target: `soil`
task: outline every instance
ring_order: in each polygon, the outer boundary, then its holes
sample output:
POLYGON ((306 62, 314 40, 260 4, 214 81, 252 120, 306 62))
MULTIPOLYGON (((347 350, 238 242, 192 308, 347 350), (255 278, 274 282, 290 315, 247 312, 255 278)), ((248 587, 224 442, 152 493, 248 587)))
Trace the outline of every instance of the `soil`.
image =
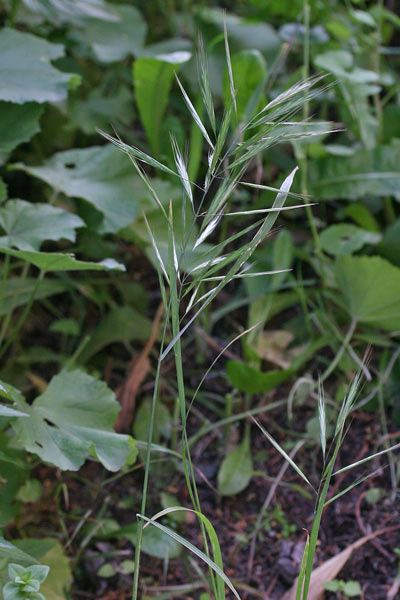
MULTIPOLYGON (((197 482, 203 512, 212 522, 217 532, 223 555, 225 572, 234 583, 243 599, 279 600, 292 584, 298 572, 306 537, 306 531, 310 531, 313 512, 313 498, 305 495, 303 481, 289 467, 277 486, 256 540, 253 565, 249 568, 250 545, 256 522, 266 497, 284 463, 282 457, 268 442, 255 425, 252 429, 251 445, 256 474, 243 492, 235 496, 220 498, 216 491, 218 466, 221 460, 220 440, 213 434, 201 439, 193 449, 194 462, 201 472, 197 482)), ((34 522, 25 524, 32 535, 55 529, 60 518, 64 521, 70 540, 66 550, 73 560, 79 555, 72 598, 95 598, 105 600, 131 598, 131 576, 120 573, 110 578, 100 578, 96 572, 106 562, 118 565, 123 560, 133 560, 134 548, 129 541, 93 537, 84 549, 81 544, 91 527, 104 517, 116 519, 121 527, 133 522, 141 502, 142 469, 137 469, 106 484, 109 475, 95 462, 88 462, 78 475, 57 472, 41 465, 35 474, 43 481, 48 500, 33 508, 34 522), (59 499, 59 509, 55 507, 54 490, 65 482, 68 494, 59 499), (78 525, 84 514, 87 522, 79 532, 78 525)), ((387 458, 373 461, 372 468, 359 467, 349 475, 338 477, 330 493, 330 498, 367 472, 375 471, 371 477, 328 506, 324 511, 315 564, 320 564, 335 555, 366 534, 383 528, 388 531, 355 551, 338 576, 342 581, 355 580, 361 584, 364 599, 385 600, 400 566, 394 550, 400 547, 400 528, 400 505, 399 496, 392 493, 387 458), (381 490, 379 499, 373 503, 367 492, 373 488, 381 490)), ((199 599, 206 589, 189 561, 186 550, 180 557, 166 563, 142 553, 141 582, 142 598, 170 598, 199 599), (200 582, 198 588, 190 589, 194 581, 200 582)), ((338 462, 338 468, 369 455, 380 434, 380 427, 375 415, 357 412, 349 429, 338 462)), ((183 506, 191 506, 184 478, 171 462, 163 461, 151 479, 148 515, 160 510, 159 493, 166 490, 175 495, 183 506)), ((296 454, 296 461, 316 486, 321 460, 316 445, 305 444, 296 454)), ((196 520, 189 517, 179 528, 181 535, 201 548, 202 544, 200 530, 196 520)), ((282 419, 282 411, 274 411, 264 418, 264 426, 273 427, 275 420, 282 419)), ((300 431, 313 411, 303 407, 297 427, 300 431)), ((273 435, 283 444, 291 437, 274 431, 273 435)), ((193 416, 189 428, 195 430, 199 425, 193 416)), ((339 597, 326 592, 326 599, 339 597)), ((196 559, 197 563, 204 573, 204 565, 196 559)))

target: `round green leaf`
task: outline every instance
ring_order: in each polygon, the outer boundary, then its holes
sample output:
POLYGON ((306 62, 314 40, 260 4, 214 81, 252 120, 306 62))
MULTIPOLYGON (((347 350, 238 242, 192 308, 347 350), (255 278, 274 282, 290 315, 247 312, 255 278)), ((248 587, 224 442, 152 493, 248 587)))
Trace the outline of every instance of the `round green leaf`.
POLYGON ((352 254, 360 249, 366 244, 377 244, 381 239, 381 235, 370 231, 364 230, 354 225, 345 224, 333 225, 324 230, 321 235, 320 239, 323 250, 335 256, 352 254))
POLYGON ((335 275, 338 287, 343 297, 345 305, 352 318, 359 322, 366 323, 390 331, 400 330, 400 269, 378 256, 368 257, 341 256, 335 262, 335 275))
POLYGON ((42 486, 40 482, 36 479, 28 479, 24 484, 19 490, 16 497, 24 503, 35 502, 41 497, 42 493, 42 486))
POLYGON ((103 565, 98 569, 97 574, 98 575, 103 578, 109 578, 115 575, 115 571, 114 567, 111 563, 107 563, 103 565))
POLYGON ((222 462, 218 474, 218 490, 221 495, 234 495, 239 493, 245 489, 249 483, 253 473, 253 463, 250 448, 250 437, 246 435, 240 445, 226 456, 222 462))
POLYGON ((64 47, 59 44, 54 44, 28 33, 23 33, 15 29, 3 28, 0 32, 0 78, 1 82, 0 99, 19 104, 27 102, 59 102, 67 97, 69 85, 72 75, 59 71, 53 67, 50 61, 62 57, 64 53, 64 47))
POLYGON ((75 241, 76 229, 86 224, 79 217, 60 208, 43 203, 31 203, 17 199, 10 200, 0 208, 0 226, 6 235, 0 236, 0 247, 16 247, 21 250, 37 251, 45 240, 57 241, 61 239, 75 241))
POLYGON ((345 595, 349 597, 353 597, 361 595, 362 591, 360 584, 356 581, 349 581, 344 584, 343 590, 345 595))

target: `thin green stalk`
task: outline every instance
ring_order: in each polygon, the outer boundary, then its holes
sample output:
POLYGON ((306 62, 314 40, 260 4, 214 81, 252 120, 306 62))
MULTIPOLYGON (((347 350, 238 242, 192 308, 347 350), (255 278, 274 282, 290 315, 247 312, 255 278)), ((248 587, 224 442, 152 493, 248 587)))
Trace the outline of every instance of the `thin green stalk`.
MULTIPOLYGON (((38 277, 34 288, 27 304, 20 318, 11 333, 8 339, 0 351, 0 358, 2 358, 9 347, 15 340, 17 336, 29 313, 35 298, 37 291, 44 276, 46 272, 41 270, 38 277)), ((2 335, 3 337, 3 330, 2 335)))
MULTIPOLYGON (((308 153, 306 144, 304 143, 301 150, 300 164, 301 182, 301 192, 304 198, 305 207, 306 213, 315 247, 320 264, 322 281, 324 284, 325 280, 323 265, 324 260, 321 243, 310 203, 308 193, 308 162, 307 155, 308 153)), ((309 79, 310 49, 310 6, 308 0, 304 0, 304 34, 303 57, 303 80, 309 79)), ((309 101, 305 100, 303 107, 303 118, 305 122, 309 117, 309 101)))
MULTIPOLYGON (((182 428, 182 455, 185 477, 192 503, 195 509, 201 513, 201 508, 196 485, 193 468, 191 461, 190 452, 186 430, 186 405, 184 381, 182 357, 181 337, 178 337, 177 341, 174 346, 175 367, 178 389, 178 395, 182 428)), ((179 302, 176 273, 172 280, 171 274, 171 316, 173 337, 180 336, 179 302)), ((200 525, 206 554, 209 555, 209 549, 204 525, 200 520, 200 525)), ((214 573, 210 570, 211 585, 216 598, 218 598, 217 589, 214 573)), ((172 256, 169 263, 173 269, 173 257, 172 256)), ((172 248, 172 243, 169 247, 172 248)))
MULTIPOLYGON (((386 438, 384 444, 384 446, 387 450, 390 446, 389 440, 387 438, 389 432, 388 428, 384 401, 382 381, 380 380, 379 384, 378 397, 380 414, 382 430, 386 438)), ((390 468, 390 473, 393 493, 395 494, 396 486, 397 488, 396 473, 396 469, 395 460, 393 457, 392 453, 388 453, 388 457, 390 468)))
MULTIPOLYGON (((342 435, 342 429, 338 436, 333 454, 324 473, 324 483, 322 489, 318 494, 317 507, 316 509, 309 541, 307 561, 305 570, 303 591, 302 600, 307 600, 313 566, 314 557, 318 538, 321 520, 326 498, 330 483, 336 458, 341 445, 342 435)), ((298 586, 301 588, 302 582, 300 578, 298 586)))
MULTIPOLYGON (((147 440, 147 444, 144 469, 144 479, 142 492, 141 513, 145 515, 147 503, 147 497, 149 481, 149 476, 151 457, 151 446, 153 437, 154 423, 160 382, 161 366, 162 365, 161 354, 164 346, 168 324, 168 320, 169 306, 165 304, 166 312, 166 316, 162 334, 159 359, 158 359, 156 372, 152 399, 150 420, 147 440)), ((138 594, 138 586, 140 566, 140 560, 142 545, 143 531, 144 523, 142 519, 138 519, 138 526, 135 551, 135 565, 133 577, 132 592, 132 600, 137 600, 138 594)))

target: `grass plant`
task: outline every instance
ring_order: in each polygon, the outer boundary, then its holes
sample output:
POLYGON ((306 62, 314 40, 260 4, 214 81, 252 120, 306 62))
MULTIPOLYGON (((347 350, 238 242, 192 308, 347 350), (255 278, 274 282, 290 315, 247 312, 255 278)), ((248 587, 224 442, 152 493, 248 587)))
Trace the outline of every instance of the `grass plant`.
MULTIPOLYGON (((312 597, 316 548, 325 507, 378 473, 369 461, 383 457, 389 460, 392 502, 399 493, 400 469, 396 454, 399 422, 400 238, 399 200, 400 114, 396 37, 400 20, 383 2, 280 2, 233 2, 227 14, 216 2, 140 2, 106 1, 13 0, 2 4, 1 112, 4 132, 0 146, 0 249, 3 257, 0 290, 0 396, 0 559, 0 598, 28 596, 30 578, 38 596, 70 597, 73 565, 75 594, 93 592, 99 577, 133 576, 132 600, 140 598, 141 552, 163 559, 164 580, 172 554, 153 553, 145 537, 150 533, 188 551, 182 562, 198 580, 172 588, 183 596, 204 588, 201 600, 224 600, 226 586, 237 599, 241 591, 263 598, 264 592, 226 577, 218 534, 203 509, 197 484, 202 466, 192 457, 217 435, 225 437, 213 494, 235 497, 257 476, 272 483, 252 533, 248 571, 252 572, 257 543, 279 484, 286 490, 300 489, 307 501, 314 502, 314 516, 291 600, 312 597), (372 454, 338 470, 336 463, 352 420, 361 410, 378 412, 372 454), (285 461, 275 479, 256 468, 267 451, 251 452, 251 432, 261 436, 254 423, 285 461), (139 508, 130 495, 111 509, 113 485, 132 472, 142 473, 143 462, 144 482, 139 508), (291 447, 270 434, 293 417, 296 402, 313 412, 291 447), (130 549, 97 553, 95 541, 111 525, 110 536, 136 544, 134 569, 118 562, 130 549), (164 487, 164 465, 181 481, 183 472, 189 499, 185 507, 164 487), (182 527, 184 512, 197 522, 202 538, 199 548, 173 528, 182 527), (137 255, 149 257, 157 273, 162 306, 151 324, 148 303, 159 293, 147 261, 136 264, 137 255), (87 555, 111 560, 83 582, 87 555), (360 466, 359 478, 336 491, 334 479, 360 466), (198 29, 205 35, 198 38, 198 86, 193 82, 192 53, 198 29), (90 505, 69 486, 71 480, 97 495, 90 505), (298 456, 312 446, 314 471, 307 472, 298 456), (289 380, 293 385, 288 398, 267 396, 289 380), (45 571, 28 570, 45 556, 51 571, 41 587, 45 571), (116 530, 128 512, 134 505, 138 522, 116 530), (375 346, 371 366, 365 364, 362 353, 366 343, 375 346), (290 466, 300 478, 301 485, 281 481, 290 466), (211 386, 215 376, 225 377, 230 393, 211 386), (218 354, 201 374, 209 344, 218 354), (97 474, 92 482, 81 469, 87 459, 97 474), (95 132, 106 127, 109 144, 99 145, 95 132), (223 329, 229 342, 223 347, 213 336, 223 329), (193 338, 197 348, 193 366, 187 357, 193 338), (156 370, 152 369, 151 359, 155 345, 160 344, 156 370), (144 344, 136 373, 136 344, 144 344), (365 378, 365 397, 360 397, 361 373, 365 378), (218 362, 222 356, 231 360, 220 369, 218 362), (285 229, 271 236, 282 219, 285 229), (247 321, 236 313, 248 308, 247 321), (131 401, 128 419, 125 410, 128 394, 131 401), (43 504, 49 507, 49 519, 43 517, 43 504), (54 548, 46 551, 50 531, 54 548), (235 348, 243 344, 243 361, 235 348)), ((250 535, 238 535, 232 561, 237 559, 250 535)), ((171 597, 169 586, 159 586, 160 598, 171 597)), ((388 597, 399 590, 398 576, 388 597)), ((108 594, 117 580, 109 580, 108 594)))
MULTIPOLYGON (((290 191, 297 167, 284 179, 271 208, 233 212, 226 210, 236 189, 245 182, 246 174, 255 158, 266 149, 283 141, 309 139, 316 131, 308 120, 308 109, 304 109, 305 121, 293 121, 293 116, 306 105, 316 94, 314 87, 320 78, 306 78, 270 101, 260 112, 251 115, 247 123, 239 123, 235 132, 229 137, 229 126, 236 111, 235 91, 227 33, 225 28, 225 46, 231 98, 218 127, 211 95, 204 52, 200 44, 199 64, 201 92, 212 133, 208 131, 207 125, 200 117, 179 79, 178 83, 187 107, 208 146, 208 165, 202 186, 196 186, 190 181, 184 157, 185 153, 171 135, 171 142, 176 168, 176 172, 140 150, 106 134, 102 134, 128 155, 163 215, 168 232, 168 248, 167 259, 163 258, 157 244, 157 236, 146 219, 146 225, 153 249, 164 306, 165 317, 155 381, 148 435, 141 511, 139 515, 132 600, 137 600, 143 532, 144 527, 151 524, 174 538, 203 560, 209 567, 210 589, 217 600, 225 598, 224 583, 239 597, 232 584, 223 572, 221 553, 217 537, 211 524, 202 512, 197 490, 186 427, 189 413, 197 392, 189 400, 186 394, 181 340, 182 336, 224 288, 234 280, 249 277, 264 277, 281 271, 247 273, 254 252, 270 233, 290 191), (150 481, 151 443, 158 400, 161 368, 163 362, 172 350, 174 357, 182 433, 181 454, 186 482, 193 508, 175 507, 162 512, 149 519, 146 513, 150 481), (173 510, 191 510, 198 518, 203 537, 204 552, 156 520, 173 510), (181 215, 177 214, 172 203, 164 207, 151 184, 143 165, 173 174, 181 182, 183 205, 181 215), (255 213, 261 216, 259 220, 239 232, 230 234, 211 246, 208 241, 222 221, 236 215, 252 217, 255 213), (178 239, 178 220, 183 235, 178 239), (168 333, 172 339, 167 343, 168 333)), ((344 423, 352 407, 356 387, 355 383, 338 419, 334 450, 325 467, 317 497, 317 509, 301 573, 304 580, 303 600, 307 599, 307 593, 320 522, 337 454, 341 445, 344 423)), ((263 432, 306 483, 312 487, 308 479, 284 451, 262 427, 263 432)), ((324 405, 321 397, 320 408, 321 438, 325 448, 324 405)), ((264 185, 250 184, 256 188, 266 189, 264 185)), ((231 418, 226 418, 218 424, 231 422, 231 418)), ((249 105, 255 106, 254 99, 250 98, 249 105)), ((307 204, 309 219, 311 207, 307 204)))

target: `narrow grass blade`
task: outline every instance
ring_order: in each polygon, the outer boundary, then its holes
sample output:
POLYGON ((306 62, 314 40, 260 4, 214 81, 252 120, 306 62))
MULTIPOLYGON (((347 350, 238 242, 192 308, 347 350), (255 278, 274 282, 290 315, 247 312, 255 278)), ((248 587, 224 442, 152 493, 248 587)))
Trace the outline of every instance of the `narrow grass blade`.
MULTIPOLYGON (((264 214, 272 212, 277 212, 302 208, 306 206, 304 203, 299 205, 294 205, 286 207, 277 208, 261 209, 257 209, 245 211, 240 211, 225 213, 225 216, 246 216, 256 214, 264 214)), ((313 206, 318 203, 311 203, 307 206, 313 206)))
POLYGON ((200 74, 201 88, 204 105, 206 110, 215 136, 216 134, 216 123, 214 105, 213 103, 208 71, 207 58, 205 53, 203 39, 201 35, 199 35, 198 40, 198 57, 200 70, 200 74))
POLYGON ((381 451, 371 455, 367 457, 340 469, 338 471, 334 472, 332 476, 335 476, 339 474, 343 473, 360 465, 370 461, 377 457, 391 452, 400 448, 400 443, 399 443, 392 446, 381 451))
POLYGON ((185 315, 190 311, 194 303, 194 301, 199 291, 200 286, 198 285, 197 285, 194 290, 191 297, 185 311, 185 315))
POLYGON ((176 138, 171 134, 170 138, 171 140, 171 146, 173 151, 174 157, 175 162, 181 183, 190 202, 194 213, 195 212, 191 185, 188 174, 185 162, 179 148, 176 138))
POLYGON ((325 75, 321 76, 314 76, 307 79, 299 82, 295 84, 280 94, 271 101, 262 109, 261 113, 264 113, 272 108, 284 103, 287 104, 288 100, 292 98, 297 95, 303 95, 305 91, 309 89, 317 83, 326 77, 325 75))
POLYGON ((229 44, 227 30, 226 22, 226 18, 224 18, 224 31, 225 51, 227 66, 229 80, 230 92, 231 98, 235 116, 237 122, 237 114, 236 95, 233 76, 229 44))
POLYGON ((301 600, 301 597, 303 586, 307 561, 308 560, 309 546, 310 541, 309 539, 309 535, 307 535, 307 539, 302 559, 298 579, 298 584, 296 592, 296 600, 301 600))
POLYGON ((168 167, 160 162, 139 149, 133 146, 126 144, 120 140, 106 133, 101 130, 97 130, 102 136, 115 145, 121 150, 127 154, 133 156, 139 160, 155 168, 167 173, 171 175, 177 176, 177 173, 172 170, 168 167))
POLYGON ((194 250, 202 243, 207 239, 216 228, 221 219, 224 214, 224 208, 222 208, 221 212, 214 217, 207 225, 198 238, 195 243, 193 247, 193 251, 194 250))
POLYGON ((285 459, 301 478, 313 489, 314 489, 312 485, 306 476, 289 455, 285 451, 273 437, 266 431, 262 425, 258 423, 254 417, 250 417, 253 421, 260 429, 265 436, 270 442, 278 451, 285 459))
MULTIPOLYGON (((243 248, 242 248, 238 257, 224 278, 213 291, 204 303, 202 307, 194 314, 168 345, 161 355, 161 362, 165 358, 184 333, 192 324, 198 316, 212 301, 221 290, 231 281, 233 276, 238 272, 249 259, 257 247, 267 235, 273 226, 278 216, 278 211, 268 215, 250 242, 243 248)), ((274 204, 274 208, 283 206, 291 187, 295 175, 299 167, 295 167, 291 173, 286 177, 275 200, 274 204)))
POLYGON ((201 131, 205 139, 212 149, 214 146, 205 127, 200 118, 195 108, 187 94, 180 81, 177 75, 176 77, 177 81, 180 88, 186 104, 194 120, 201 131))
MULTIPOLYGON (((181 544, 208 565, 223 580, 238 600, 241 600, 240 596, 227 576, 226 576, 221 567, 212 560, 203 552, 187 540, 175 532, 174 530, 170 529, 159 523, 142 515, 138 514, 137 516, 142 519, 151 524, 174 539, 176 541, 181 544)), ((209 534, 209 529, 206 524, 206 520, 212 526, 210 522, 202 514, 197 511, 193 511, 203 521, 206 526, 207 531, 209 534)), ((216 536, 214 528, 212 528, 214 531, 211 541, 214 548, 213 542, 219 545, 216 536)), ((225 596, 223 588, 221 596, 221 588, 218 589, 219 600, 224 600, 225 596)))
POLYGON ((355 376, 351 384, 350 389, 343 401, 337 419, 335 431, 335 437, 337 437, 343 430, 345 422, 349 415, 355 403, 356 396, 358 391, 359 384, 361 376, 361 372, 358 372, 355 376))
POLYGON ((232 115, 232 103, 231 101, 227 107, 226 107, 221 125, 218 134, 214 151, 213 151, 210 163, 209 168, 210 173, 213 173, 217 164, 226 141, 227 135, 228 133, 232 115))
POLYGON ((323 456, 325 461, 326 445, 326 411, 324 391, 321 380, 319 382, 318 405, 318 414, 320 433, 320 438, 323 456))
MULTIPOLYGON (((181 454, 175 451, 163 446, 153 443, 151 443, 150 446, 152 452, 158 452, 163 454, 167 454, 175 457, 179 459, 182 459, 181 454)), ((143 450, 147 450, 148 446, 148 442, 140 440, 135 440, 137 448, 143 450)))
POLYGON ((167 221, 168 217, 164 207, 161 202, 148 177, 144 171, 140 166, 134 156, 133 157, 130 153, 129 158, 134 166, 138 174, 149 191, 154 200, 155 200, 156 204, 163 214, 167 221))
POLYGON ((191 268, 191 273, 192 273, 206 267, 214 266, 222 261, 227 257, 223 256, 220 256, 222 257, 217 257, 201 263, 191 268))
POLYGON ((350 491, 355 487, 374 476, 378 474, 381 470, 380 468, 358 479, 350 485, 331 498, 327 501, 325 502, 324 507, 336 501, 336 500, 350 491))
MULTIPOLYGON (((249 278, 268 275, 274 275, 285 272, 290 272, 292 269, 282 269, 284 270, 269 271, 253 273, 239 273, 232 276, 232 279, 236 279, 249 278)), ((214 276, 212 277, 206 277, 201 280, 203 281, 214 281, 223 280, 225 276, 214 276)))
MULTIPOLYGON (((240 181, 239 184, 247 187, 264 190, 269 191, 276 193, 280 190, 279 189, 274 187, 261 184, 251 183, 253 182, 240 181)), ((311 196, 306 196, 303 194, 299 194, 294 192, 290 192, 288 195, 291 197, 301 199, 305 199, 310 197, 311 196)))
POLYGON ((165 267, 160 254, 156 243, 152 232, 146 217, 144 213, 143 216, 149 236, 151 240, 152 246, 159 264, 161 270, 165 277, 167 281, 169 285, 169 278, 165 267))

